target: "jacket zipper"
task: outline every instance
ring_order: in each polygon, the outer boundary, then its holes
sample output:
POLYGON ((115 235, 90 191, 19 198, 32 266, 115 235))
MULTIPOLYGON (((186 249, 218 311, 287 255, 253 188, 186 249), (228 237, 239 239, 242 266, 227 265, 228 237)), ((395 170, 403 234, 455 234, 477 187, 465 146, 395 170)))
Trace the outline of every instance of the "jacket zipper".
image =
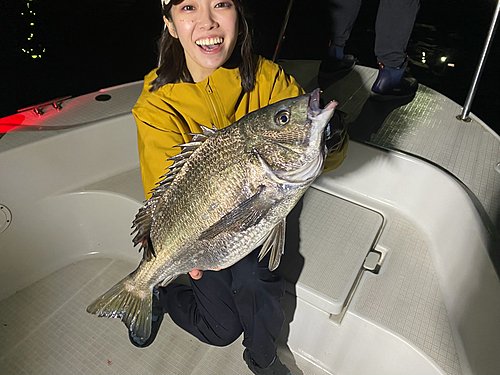
POLYGON ((213 121, 210 124, 218 129, 220 129, 221 125, 219 120, 219 111, 215 102, 214 103, 215 98, 213 97, 214 93, 214 92, 210 85, 210 81, 208 81, 206 86, 207 98, 211 105, 213 121), (214 121, 216 122, 214 125, 214 121))

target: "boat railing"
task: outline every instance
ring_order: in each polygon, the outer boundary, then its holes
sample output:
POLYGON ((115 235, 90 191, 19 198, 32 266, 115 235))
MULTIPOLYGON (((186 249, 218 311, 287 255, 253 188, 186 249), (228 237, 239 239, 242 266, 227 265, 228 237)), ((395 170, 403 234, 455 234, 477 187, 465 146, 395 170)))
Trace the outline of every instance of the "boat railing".
POLYGON ((495 34, 498 24, 498 19, 500 8, 500 0, 497 3, 497 4, 489 30, 486 39, 481 56, 474 75, 473 80, 466 98, 464 106, 461 113, 457 118, 460 120, 468 122, 470 121, 469 115, 471 110, 472 103, 475 95, 477 91, 479 81, 481 77, 495 34))

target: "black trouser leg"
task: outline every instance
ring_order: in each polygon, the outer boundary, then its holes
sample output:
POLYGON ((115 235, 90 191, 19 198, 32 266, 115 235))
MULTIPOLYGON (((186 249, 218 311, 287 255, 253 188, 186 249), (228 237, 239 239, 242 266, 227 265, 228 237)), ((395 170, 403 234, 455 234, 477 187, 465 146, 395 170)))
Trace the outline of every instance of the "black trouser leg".
MULTIPOLYGON (((406 49, 420 5, 420 0, 380 0, 376 21, 375 29, 376 33, 375 48, 375 54, 379 62, 388 67, 393 68, 400 68, 406 60, 406 49)), ((329 5, 331 16, 332 25, 331 32, 331 38, 332 44, 342 47, 345 45, 350 35, 353 25, 358 15, 362 0, 329 0, 329 5)))
POLYGON ((354 23, 358 15, 362 0, 329 0, 329 9, 331 16, 331 44, 341 47, 344 47, 350 35, 354 23))
POLYGON ((285 281, 278 277, 274 277, 267 268, 268 256, 259 264, 257 260, 259 248, 234 265, 227 269, 219 271, 205 271, 201 280, 191 280, 191 287, 175 284, 160 289, 160 304, 165 307, 174 322, 182 328, 202 341, 213 345, 222 346, 229 344, 238 338, 240 334, 244 331, 244 339, 243 343, 259 366, 264 367, 270 363, 276 354, 275 340, 280 333, 284 319, 284 315, 279 303, 284 294, 285 281))
POLYGON ((401 67, 406 59, 406 49, 420 5, 420 0, 380 0, 380 3, 377 15, 375 29, 376 29, 375 52, 378 62, 389 68, 397 69, 401 67))
POLYGON ((258 251, 255 251, 231 268, 233 278, 232 282, 233 298, 238 309, 240 320, 244 333, 243 345, 250 351, 251 356, 260 367, 265 367, 270 364, 276 355, 277 348, 275 342, 281 331, 284 320, 284 314, 279 304, 284 295, 285 287, 285 282, 281 277, 275 276, 268 269, 269 256, 265 257, 259 264, 257 261, 258 251))

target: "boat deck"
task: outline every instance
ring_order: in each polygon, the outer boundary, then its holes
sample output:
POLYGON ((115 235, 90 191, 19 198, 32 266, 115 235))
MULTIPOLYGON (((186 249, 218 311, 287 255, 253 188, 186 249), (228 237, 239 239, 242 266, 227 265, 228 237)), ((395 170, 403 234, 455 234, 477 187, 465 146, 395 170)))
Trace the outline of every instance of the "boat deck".
MULTIPOLYGON (((328 180, 319 180, 288 218, 286 252, 279 270, 288 280, 289 288, 283 303, 287 320, 279 341, 279 356, 295 375, 323 375, 332 373, 325 364, 333 355, 340 359, 334 363, 335 373, 383 374, 459 374, 471 372, 469 365, 460 360, 464 350, 451 326, 429 237, 407 214, 374 202, 364 205, 328 190, 328 180), (379 272, 365 272, 365 257, 375 249, 384 258, 379 272), (316 350, 314 358, 308 357, 309 349, 316 350), (292 334, 301 330, 307 331, 307 335, 292 334), (335 211, 335 221, 328 217, 335 211)), ((156 340, 148 349, 137 349, 130 344, 123 324, 115 319, 100 319, 86 313, 86 305, 135 268, 137 263, 100 257, 78 261, 57 270, 0 302, 2 339, 0 345, 0 372, 7 374, 213 374, 221 375, 250 374, 243 360, 241 338, 228 347, 220 348, 205 345, 181 330, 166 317, 156 340)), ((323 98, 339 100, 341 110, 347 113, 351 138, 388 149, 399 150, 427 159, 456 176, 469 191, 487 227, 495 231, 500 225, 500 138, 473 116, 468 124, 457 120, 460 109, 457 103, 422 85, 411 103, 377 102, 369 99, 370 88, 376 76, 376 70, 358 66, 348 76, 324 89, 323 98)), ((143 199, 139 167, 81 187, 72 192, 112 192, 139 202, 143 199)), ((0 153, 73 131, 66 129, 42 132, 11 132, 0 139, 0 153)), ((286 61, 281 64, 309 91, 317 87, 317 61, 286 61)), ((127 94, 116 114, 130 111, 133 96, 127 94)), ((141 84, 122 87, 122 92, 140 92, 141 84)), ((370 153, 354 141, 350 151, 370 153)))
MULTIPOLYGON (((377 215, 315 189, 306 196, 305 209, 300 213, 301 221, 309 225, 314 224, 314 218, 325 221, 320 212, 335 212, 337 223, 327 223, 328 228, 315 227, 313 232, 301 228, 301 251, 288 247, 279 271, 287 278, 290 293, 286 294, 283 304, 287 320, 279 341, 279 356, 295 375, 321 375, 330 373, 289 348, 295 346, 288 336, 292 323, 308 326, 309 334, 299 340, 310 341, 309 345, 322 347, 326 357, 336 350, 352 351, 336 340, 329 343, 328 335, 351 334, 356 337, 355 327, 362 330, 358 334, 362 339, 367 319, 378 337, 371 345, 384 342, 384 332, 376 327, 388 329, 411 343, 428 356, 447 374, 463 374, 438 282, 425 239, 412 224, 398 216, 385 231, 384 247, 394 250, 381 275, 365 274, 363 282, 341 325, 332 323, 333 314, 326 313, 336 302, 342 304, 342 292, 352 284, 352 270, 358 271, 372 245, 370 237, 380 229, 381 219, 377 215), (330 302, 321 306, 321 300, 330 302)), ((125 326, 117 319, 100 319, 85 312, 86 306, 118 280, 135 269, 136 263, 101 258, 84 260, 68 265, 0 302, 2 329, 0 368, 6 374, 206 374, 220 375, 251 374, 242 360, 242 337, 226 348, 213 347, 200 342, 180 329, 166 316, 155 343, 146 349, 137 349, 129 343, 125 326)), ((371 354, 354 350, 357 355, 346 354, 347 362, 360 362, 359 373, 366 373, 371 354)), ((406 365, 402 360, 400 372, 420 374, 420 369, 403 369, 406 365)), ((385 374, 400 373, 387 364, 385 374)), ((117 188, 123 192, 133 189, 130 185, 117 188)), ((293 227, 287 239, 298 235, 293 227)), ((387 361, 393 356, 381 345, 380 349, 386 351, 387 361)), ((375 366, 368 373, 381 373, 375 366)), ((95 187, 101 188, 113 181, 108 181, 95 187)))

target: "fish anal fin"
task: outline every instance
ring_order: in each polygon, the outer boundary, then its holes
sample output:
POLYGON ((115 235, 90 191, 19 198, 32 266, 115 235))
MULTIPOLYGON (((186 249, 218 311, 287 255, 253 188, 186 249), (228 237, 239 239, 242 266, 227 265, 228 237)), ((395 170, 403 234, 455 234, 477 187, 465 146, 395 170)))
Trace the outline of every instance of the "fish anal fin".
POLYGON ((244 231, 258 224, 261 220, 271 208, 271 204, 267 202, 263 198, 263 193, 265 190, 265 186, 261 185, 256 193, 244 201, 225 215, 218 221, 200 235, 199 240, 209 240, 213 239, 221 233, 229 231, 239 232, 244 231))
POLYGON ((266 255, 270 250, 271 252, 268 269, 274 271, 279 265, 281 257, 284 253, 285 237, 286 222, 286 218, 283 218, 270 232, 265 240, 259 253, 258 261, 261 261, 266 255))

